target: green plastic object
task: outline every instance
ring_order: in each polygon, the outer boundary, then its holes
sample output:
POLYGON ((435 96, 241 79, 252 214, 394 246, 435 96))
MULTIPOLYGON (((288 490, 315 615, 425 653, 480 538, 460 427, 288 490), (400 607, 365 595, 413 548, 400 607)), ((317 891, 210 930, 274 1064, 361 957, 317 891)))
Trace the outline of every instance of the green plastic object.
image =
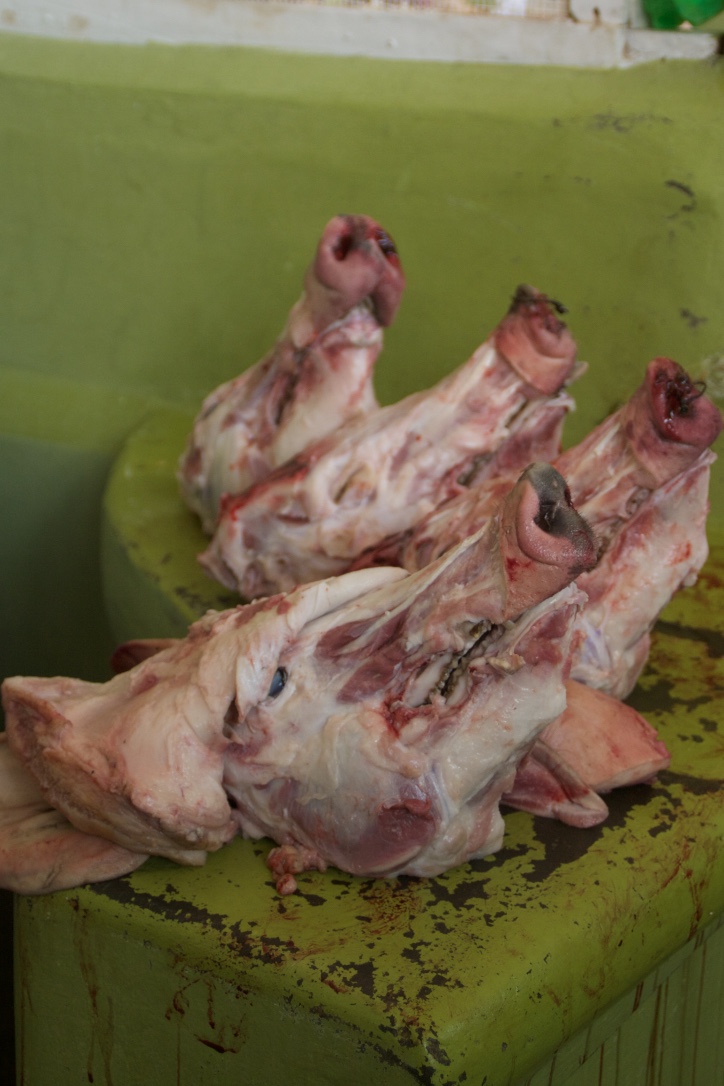
POLYGON ((649 22, 654 29, 665 30, 675 30, 683 21, 683 17, 675 0, 644 0, 644 9, 649 22))
POLYGON ((695 26, 699 26, 716 16, 724 7, 722 0, 644 0, 644 9, 651 26, 656 29, 674 29, 680 26, 685 21, 695 26))
POLYGON ((720 0, 677 0, 677 4, 683 20, 690 22, 694 26, 699 26, 715 16, 724 8, 724 3, 720 0))

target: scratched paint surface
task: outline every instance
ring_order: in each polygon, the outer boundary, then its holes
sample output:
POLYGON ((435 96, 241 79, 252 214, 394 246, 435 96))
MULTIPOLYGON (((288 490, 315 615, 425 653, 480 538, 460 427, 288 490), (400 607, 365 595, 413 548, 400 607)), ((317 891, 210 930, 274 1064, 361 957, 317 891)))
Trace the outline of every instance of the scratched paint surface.
MULTIPOLYGON (((1 35, 2 148, 9 163, 0 215, 9 288, 0 293, 3 318, 3 428, 7 433, 109 449, 157 396, 188 402, 231 374, 240 357, 257 359, 281 327, 321 224, 337 209, 369 211, 391 228, 402 250, 411 285, 387 347, 378 375, 383 400, 433 381, 438 358, 460 361, 498 316, 519 276, 551 290, 570 305, 584 357, 599 356, 585 380, 599 391, 568 421, 579 437, 626 388, 630 360, 665 350, 698 372, 701 358, 721 359, 720 286, 723 266, 721 65, 646 65, 624 72, 586 72, 297 57, 261 51, 112 47, 1 35)), ((462 1081, 503 1085, 616 994, 722 905, 721 870, 707 869, 708 854, 721 839, 720 803, 709 789, 722 773, 716 744, 723 725, 698 670, 712 661, 696 637, 722 613, 719 588, 699 613, 684 606, 685 637, 658 635, 655 653, 668 672, 641 685, 674 752, 676 774, 651 793, 621 795, 608 827, 582 838, 518 815, 510 817, 506 851, 497 858, 426 885, 362 884, 333 875, 307 877, 303 896, 282 904, 270 891, 260 848, 238 842, 196 872, 153 861, 131 879, 90 890, 18 902, 23 987, 23 1082, 36 1085, 252 1082, 256 1086, 462 1081)), ((175 500, 171 463, 189 420, 146 432, 143 456, 124 461, 133 474, 106 522, 106 572, 118 635, 180 633, 199 605, 221 602, 194 563, 193 527, 175 500)), ((22 612, 48 617, 45 578, 34 573, 22 612)), ((713 514, 724 529, 723 473, 713 514)))
MULTIPOLYGON (((518 812, 508 814, 503 851, 430 880, 360 880, 333 870, 303 875, 298 895, 279 899, 263 860, 269 844, 236 841, 212 857, 203 869, 186 869, 156 858, 129 877, 77 892, 78 907, 110 931, 128 933, 257 1000, 345 1038, 346 1053, 352 1036, 359 1061, 379 1060, 378 1081, 509 1084, 530 1073, 548 1054, 722 913, 724 906, 724 792, 724 679, 721 662, 724 639, 724 548, 717 542, 696 586, 677 596, 656 627, 649 665, 630 701, 659 729, 672 753, 672 764, 654 786, 623 789, 609 796, 610 816, 606 824, 586 832, 518 812)), ((232 604, 194 564, 203 538, 176 496, 173 468, 189 417, 162 412, 135 434, 117 463, 106 495, 104 556, 108 601, 118 637, 183 633, 186 623, 206 608, 232 604)))

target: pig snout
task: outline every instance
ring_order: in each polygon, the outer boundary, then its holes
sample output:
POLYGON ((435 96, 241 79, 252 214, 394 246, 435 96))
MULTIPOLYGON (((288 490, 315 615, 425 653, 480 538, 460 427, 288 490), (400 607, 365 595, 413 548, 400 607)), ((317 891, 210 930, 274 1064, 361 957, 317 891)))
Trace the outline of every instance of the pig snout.
POLYGON ((704 383, 694 381, 680 365, 669 358, 657 357, 648 364, 644 381, 623 410, 622 429, 643 472, 640 483, 650 489, 663 484, 691 466, 716 438, 722 429, 722 417, 717 407, 704 394, 704 383))
POLYGON ((545 564, 560 565, 576 573, 593 568, 597 559, 597 549, 593 532, 585 520, 574 508, 566 481, 555 468, 548 464, 539 463, 530 466, 521 478, 522 490, 517 511, 516 525, 518 545, 527 556, 545 564))
POLYGON ((388 233, 374 220, 368 216, 339 215, 330 221, 324 231, 312 269, 313 274, 323 286, 333 293, 342 313, 366 298, 370 299, 377 319, 382 326, 389 326, 393 321, 400 303, 405 282, 400 259, 394 242, 388 233))
POLYGON ((543 395, 554 395, 571 375, 576 362, 577 346, 565 323, 558 318, 565 308, 531 286, 521 285, 516 290, 508 313, 498 327, 495 339, 496 347, 516 372, 533 388, 543 395))
POLYGON ((647 367, 646 384, 651 403, 653 421, 656 428, 663 437, 669 440, 703 449, 711 445, 722 429, 722 417, 715 405, 704 395, 705 389, 703 382, 692 381, 689 375, 680 365, 668 358, 656 358, 647 367))
POLYGON ((548 464, 538 463, 527 468, 504 504, 502 517, 501 549, 506 586, 507 608, 510 613, 518 613, 558 591, 582 572, 593 568, 597 560, 597 544, 592 530, 572 504, 566 482, 557 470, 548 464))

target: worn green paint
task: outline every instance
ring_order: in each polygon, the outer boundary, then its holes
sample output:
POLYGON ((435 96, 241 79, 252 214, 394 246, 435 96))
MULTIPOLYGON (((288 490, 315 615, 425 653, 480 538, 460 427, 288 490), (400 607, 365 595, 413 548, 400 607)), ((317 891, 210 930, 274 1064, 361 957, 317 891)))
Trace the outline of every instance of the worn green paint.
MULTIPOLYGON (((508 814, 505 846, 498 855, 463 866, 434 880, 368 880, 331 871, 301 876, 299 894, 280 900, 263 862, 268 844, 236 841, 195 870, 154 859, 129 878, 61 896, 52 904, 24 903, 28 947, 37 909, 93 946, 86 956, 93 969, 117 969, 128 945, 147 948, 150 962, 177 963, 148 980, 148 1012, 154 1020, 154 1042, 167 1067, 159 1082, 174 1082, 173 1046, 184 1036, 181 1083, 205 1066, 209 1039, 225 1052, 229 1082, 240 1067, 252 1068, 252 1081, 272 1084, 290 1081, 290 1061, 298 1061, 292 1082, 475 1083, 503 1086, 527 1075, 631 988, 653 982, 650 971, 723 913, 724 899, 722 776, 724 764, 721 656, 724 639, 724 549, 718 546, 696 586, 677 596, 655 631, 651 661, 631 699, 657 727, 672 751, 672 766, 654 786, 621 790, 610 797, 611 815, 604 826, 586 832, 520 813, 508 814), (172 994, 194 988, 198 1003, 187 1028, 179 1029, 172 994)), ((108 601, 119 638, 139 632, 150 614, 162 626, 160 599, 173 620, 161 633, 182 629, 189 617, 221 602, 217 588, 196 569, 194 555, 201 537, 177 496, 173 468, 184 429, 182 414, 155 415, 133 438, 117 463, 107 494, 105 524, 108 601)), ((124 1078, 121 1045, 95 1009, 75 1061, 90 1047, 98 1061, 103 1044, 109 1075, 124 1078)), ((104 984, 76 976, 76 998, 86 1000, 88 985, 112 997, 111 973, 104 984)), ((33 1067, 33 1028, 25 1017, 23 1061, 33 1067)), ((85 959, 76 948, 71 953, 76 974, 85 959)))
MULTIPOLYGON (((648 357, 668 353, 698 374, 706 357, 724 353, 723 71, 721 64, 657 64, 623 72, 581 72, 282 56, 265 51, 111 47, 0 36, 0 434, 3 438, 3 498, 11 513, 1 552, 12 603, 4 614, 1 669, 101 676, 109 643, 95 566, 102 480, 123 440, 161 400, 187 410, 154 416, 126 450, 144 487, 137 511, 152 497, 159 525, 134 520, 115 472, 104 526, 106 590, 118 635, 178 633, 200 603, 221 601, 193 564, 194 529, 176 502, 171 475, 190 411, 208 389, 262 355, 278 332, 324 221, 341 209, 374 214, 397 238, 410 285, 377 372, 380 397, 392 401, 463 360, 497 320, 518 281, 531 281, 566 301, 582 356, 591 362, 567 436, 574 441, 633 389, 648 357)), ((251 1081, 254 1085, 460 1081, 501 1085, 529 1075, 551 1050, 722 911, 721 794, 707 789, 721 776, 721 712, 709 699, 715 664, 699 632, 721 622, 720 556, 697 588, 675 603, 655 639, 653 667, 635 695, 675 750, 672 771, 652 790, 620 794, 605 828, 580 834, 514 814, 503 854, 429 883, 366 883, 331 873, 305 876, 300 896, 280 902, 269 885, 261 847, 239 841, 193 872, 159 860, 110 885, 18 904, 19 992, 23 1081, 29 1086, 97 1083, 251 1081)), ((724 473, 715 466, 712 525, 724 537, 724 473)))
POLYGON ((721 1027, 724 992, 724 925, 720 922, 710 926, 669 959, 560 1048, 550 1060, 520 1086, 719 1086, 724 1077, 724 1038, 721 1027))

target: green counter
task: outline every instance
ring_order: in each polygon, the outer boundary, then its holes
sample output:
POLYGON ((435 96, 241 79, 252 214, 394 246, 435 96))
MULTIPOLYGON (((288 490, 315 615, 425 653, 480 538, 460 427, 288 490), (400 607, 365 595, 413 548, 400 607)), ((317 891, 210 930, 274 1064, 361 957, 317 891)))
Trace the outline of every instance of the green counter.
MULTIPOLYGON (((298 894, 280 899, 263 860, 270 844, 236 841, 194 870, 156 859, 126 878, 45 900, 23 901, 19 907, 21 1070, 27 1084, 46 1082, 49 1022, 64 1036, 53 1063, 55 1084, 76 1083, 85 1067, 94 1080, 140 1085, 152 1059, 154 1083, 249 1082, 263 1086, 334 1084, 458 1084, 678 1082, 714 1086, 721 1081, 724 1051, 720 1035, 724 897, 724 779, 722 646, 724 639, 724 547, 717 545, 696 586, 678 595, 657 624, 651 660, 630 701, 655 724, 672 752, 672 765, 653 785, 619 790, 608 798, 611 814, 602 826, 586 831, 516 812, 506 815, 506 841, 501 853, 431 879, 360 880, 334 870, 300 876, 298 894), (681 1077, 642 1079, 647 1067, 681 1077)), ((173 470, 191 418, 183 412, 156 413, 130 440, 114 467, 104 503, 103 560, 107 603, 116 637, 183 632, 189 620, 209 608, 236 602, 205 577, 194 561, 204 537, 178 497, 173 470)))
MULTIPOLYGON (((372 214, 394 235, 410 284, 376 374, 379 396, 390 402, 465 359, 499 319, 516 284, 526 280, 564 300, 590 374, 566 440, 574 441, 631 392, 651 356, 672 355, 722 396, 724 241, 724 71, 721 62, 656 64, 610 72, 315 58, 241 49, 94 46, 0 35, 0 489, 10 525, 0 544, 7 584, 0 606, 0 673, 106 675, 109 649, 118 636, 176 634, 208 599, 209 585, 193 565, 194 538, 182 532, 183 577, 125 506, 117 490, 103 527, 108 622, 101 577, 101 505, 107 473, 132 454, 165 530, 181 515, 166 472, 191 413, 206 391, 260 357, 278 334, 324 223, 339 210, 372 214)), ((26 1086, 144 1082, 359 1083, 414 1082, 541 1083, 640 1083, 721 1086, 722 906, 721 712, 712 699, 722 611, 722 549, 698 586, 675 603, 656 633, 652 667, 634 697, 673 749, 672 771, 653 789, 620 793, 605 827, 587 833, 512 815, 504 854, 429 883, 365 883, 330 873, 305 877, 300 895, 282 902, 269 885, 261 847, 237 842, 196 872, 156 860, 115 884, 17 903, 19 1056, 26 1086), (648 1077, 624 1077, 649 1059, 648 1077)), ((724 539, 724 464, 720 458, 713 479, 712 539, 724 539)))

